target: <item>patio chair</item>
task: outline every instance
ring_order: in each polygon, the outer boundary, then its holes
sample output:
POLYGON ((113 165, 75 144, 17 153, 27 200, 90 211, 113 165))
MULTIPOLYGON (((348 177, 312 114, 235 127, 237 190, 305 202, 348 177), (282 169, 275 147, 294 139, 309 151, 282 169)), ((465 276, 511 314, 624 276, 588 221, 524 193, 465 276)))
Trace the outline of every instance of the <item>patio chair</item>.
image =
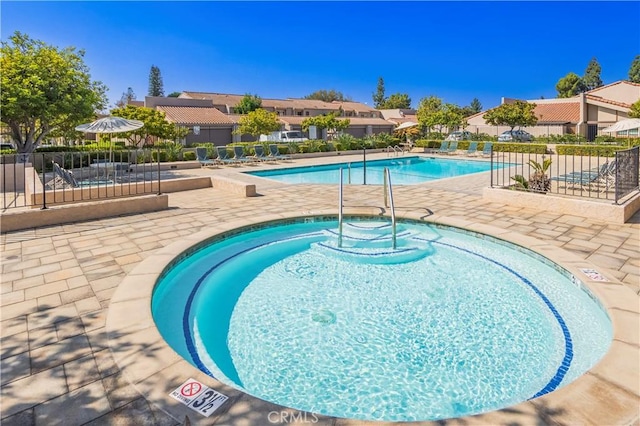
POLYGON ((591 169, 568 173, 557 177, 553 177, 550 179, 568 187, 580 187, 583 189, 591 190, 594 186, 597 188, 603 187, 602 192, 606 191, 610 187, 615 183, 615 177, 616 161, 614 160, 611 162, 606 162, 600 166, 598 170, 591 169))
POLYGON ((270 144, 269 147, 269 156, 277 160, 291 160, 291 156, 287 155, 283 155, 279 153, 278 147, 277 144, 270 144))
POLYGON ((275 161, 275 159, 270 157, 266 155, 265 154, 263 145, 254 145, 253 147, 255 153, 253 157, 259 161, 265 162, 270 161, 275 161))
POLYGON ((438 151, 436 152, 441 153, 448 153, 449 147, 449 142, 447 141, 443 141, 438 151))
POLYGON ((218 162, 221 164, 228 164, 232 165, 234 164, 238 164, 238 161, 237 161, 229 156, 226 146, 217 146, 216 149, 218 157, 218 162))
POLYGON ((491 156, 492 154, 492 142, 484 142, 483 150, 482 152, 482 156, 491 156))
POLYGON ((257 161, 255 158, 251 158, 246 156, 244 151, 244 147, 240 145, 233 146, 234 150, 234 155, 233 159, 237 161, 237 162, 241 164, 248 163, 246 164, 251 163, 257 161))
POLYGON ((478 151, 477 150, 478 142, 470 142, 469 146, 466 152, 466 155, 469 156, 473 156, 477 155, 478 151))
POLYGON ((458 145, 458 141, 451 141, 449 147, 447 151, 447 154, 452 155, 456 154, 458 145))
POLYGON ((105 184, 113 184, 114 182, 110 180, 77 180, 73 172, 62 167, 54 161, 52 161, 54 174, 55 178, 47 184, 51 187, 61 186, 63 188, 75 188, 105 184))
POLYGON ((205 147, 196 147, 196 155, 197 159, 202 167, 213 167, 217 166, 217 162, 214 160, 209 158, 207 152, 207 148, 205 147))

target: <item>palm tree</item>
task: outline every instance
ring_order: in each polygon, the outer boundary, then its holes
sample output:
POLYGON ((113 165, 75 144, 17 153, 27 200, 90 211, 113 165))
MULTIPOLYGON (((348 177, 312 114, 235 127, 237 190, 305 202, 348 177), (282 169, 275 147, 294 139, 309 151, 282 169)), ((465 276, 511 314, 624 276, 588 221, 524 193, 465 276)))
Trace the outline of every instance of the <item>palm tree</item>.
POLYGON ((529 181, 529 190, 533 191, 544 192, 548 192, 551 187, 551 182, 549 178, 546 174, 552 162, 550 158, 544 159, 544 156, 542 163, 538 163, 537 161, 533 160, 529 160, 529 166, 533 169, 534 173, 530 176, 529 181))

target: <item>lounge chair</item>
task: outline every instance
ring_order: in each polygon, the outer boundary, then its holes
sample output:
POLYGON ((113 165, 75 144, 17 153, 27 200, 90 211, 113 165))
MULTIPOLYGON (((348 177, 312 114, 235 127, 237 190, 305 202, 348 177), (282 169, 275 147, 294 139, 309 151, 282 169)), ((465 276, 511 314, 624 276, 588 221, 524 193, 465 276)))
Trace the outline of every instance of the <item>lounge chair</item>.
POLYGON ((611 163, 606 162, 597 169, 584 170, 568 173, 557 177, 553 177, 550 179, 568 187, 580 187, 590 189, 593 187, 603 187, 603 191, 606 191, 615 181, 615 177, 616 161, 609 162, 611 163))
POLYGON ((62 167, 57 162, 53 162, 54 179, 47 184, 51 187, 76 188, 102 184, 106 185, 115 183, 110 180, 87 180, 89 181, 81 180, 82 181, 77 180, 73 172, 62 167))
POLYGON ((234 155, 233 159, 242 164, 247 163, 251 163, 257 161, 255 158, 251 158, 246 156, 244 151, 244 147, 240 145, 233 146, 234 150, 234 155))
POLYGON ((443 141, 438 151, 436 152, 441 153, 448 153, 449 147, 449 142, 447 141, 443 141))
POLYGON ((469 146, 466 152, 466 155, 469 156, 473 156, 477 155, 477 150, 478 142, 470 142, 469 146))
POLYGON ((492 142, 484 142, 483 150, 482 152, 482 156, 491 156, 492 154, 492 142))
POLYGON ((216 149, 218 157, 218 162, 221 164, 238 164, 238 161, 237 161, 229 156, 226 146, 217 146, 216 149))
POLYGON ((257 161, 263 161, 261 162, 271 161, 275 161, 275 159, 269 156, 265 155, 264 149, 263 145, 254 145, 253 147, 255 152, 254 157, 257 161))
POLYGON ((458 145, 458 141, 451 141, 449 147, 447 151, 447 154, 451 155, 456 154, 458 145))
POLYGON ((212 167, 217 165, 217 162, 214 160, 209 158, 207 152, 207 148, 203 147, 197 147, 196 150, 196 155, 197 159, 202 167, 212 167))
POLYGON ((277 160, 290 160, 291 156, 279 154, 278 146, 275 144, 270 144, 269 147, 269 156, 277 160))

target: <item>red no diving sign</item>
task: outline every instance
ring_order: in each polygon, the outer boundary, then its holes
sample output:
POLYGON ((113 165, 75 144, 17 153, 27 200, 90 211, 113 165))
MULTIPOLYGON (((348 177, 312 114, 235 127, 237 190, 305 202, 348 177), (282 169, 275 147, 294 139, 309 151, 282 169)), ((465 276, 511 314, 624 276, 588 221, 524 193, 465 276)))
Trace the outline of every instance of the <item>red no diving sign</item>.
POLYGON ((206 386, 194 379, 188 379, 179 387, 171 392, 170 396, 186 405, 192 409, 207 417, 208 417, 228 399, 228 397, 206 386))

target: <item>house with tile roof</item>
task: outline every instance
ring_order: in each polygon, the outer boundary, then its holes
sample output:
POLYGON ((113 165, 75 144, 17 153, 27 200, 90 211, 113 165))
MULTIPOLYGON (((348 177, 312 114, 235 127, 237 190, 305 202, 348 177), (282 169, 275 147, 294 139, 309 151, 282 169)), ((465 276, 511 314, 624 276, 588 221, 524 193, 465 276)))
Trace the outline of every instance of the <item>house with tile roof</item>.
MULTIPOLYGON (((618 81, 569 98, 527 100, 526 102, 535 103, 536 107, 534 112, 539 121, 536 126, 522 128, 535 136, 575 134, 584 136, 590 141, 600 134, 601 130, 621 120, 628 118, 628 114, 632 104, 640 99, 640 84, 624 81, 618 81)), ((486 133, 492 135, 498 135, 510 127, 504 126, 491 126, 487 124, 483 117, 486 111, 467 117, 467 130, 478 133, 486 133)), ((516 99, 502 98, 502 104, 513 102, 516 99)))
MULTIPOLYGON (((245 95, 185 91, 175 98, 161 97, 145 97, 145 106, 163 111, 168 120, 191 130, 185 139, 188 145, 200 142, 212 142, 218 145, 224 145, 232 142, 256 140, 253 136, 235 134, 241 115, 235 113, 234 108, 245 95)), ((262 98, 262 108, 277 114, 284 130, 302 130, 302 121, 307 118, 335 112, 339 117, 350 119, 350 126, 345 132, 357 137, 380 133, 392 133, 395 124, 384 119, 379 111, 364 104, 356 102, 327 102, 305 99, 266 99, 262 98)))

